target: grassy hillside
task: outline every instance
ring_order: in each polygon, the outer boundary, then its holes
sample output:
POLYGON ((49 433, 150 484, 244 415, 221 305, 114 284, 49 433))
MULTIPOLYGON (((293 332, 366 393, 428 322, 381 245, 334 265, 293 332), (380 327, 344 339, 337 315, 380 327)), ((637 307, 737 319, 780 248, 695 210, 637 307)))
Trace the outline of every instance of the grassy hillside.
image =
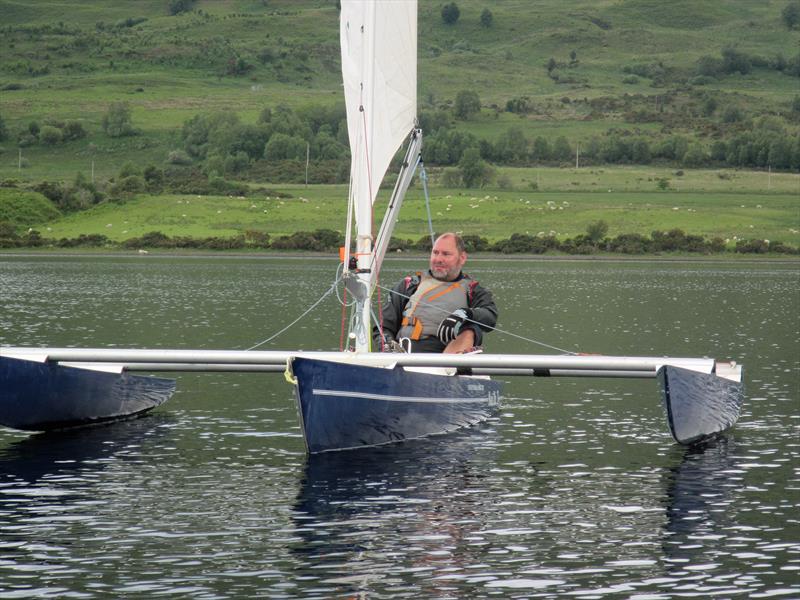
MULTIPOLYGON (((583 150, 593 138, 647 139, 654 144, 680 136, 709 148, 715 141, 744 135, 754 129, 800 135, 800 30, 787 28, 780 14, 791 0, 721 0, 714 2, 646 0, 549 0, 457 1, 461 18, 452 26, 442 22, 440 1, 419 0, 419 108, 425 115, 445 111, 456 129, 493 144, 511 129, 552 142, 562 137, 583 150), (482 110, 466 119, 451 117, 456 96, 465 89, 478 93, 482 110), (703 77, 701 63, 719 67, 729 58, 745 60, 748 69, 703 77), (523 100, 527 109, 514 113, 506 110, 508 103, 523 100), (491 9, 491 26, 481 24, 481 12, 491 9)), ((243 124, 255 124, 264 108, 342 107, 336 0, 196 0, 188 11, 172 14, 170 0, 43 0, 39 2, 0 0, 0 181, 15 180, 18 190, 5 190, 0 199, 28 198, 25 186, 42 182, 90 180, 103 190, 111 189, 124 165, 164 167, 169 153, 185 146, 180 132, 189 118, 225 110, 237 114, 243 124), (102 127, 110 105, 127 102, 135 135, 112 137, 102 127), (84 135, 65 141, 45 142, 43 129, 77 123, 84 135)), ((675 227, 706 235, 762 237, 799 245, 800 211, 793 208, 800 190, 800 177, 795 173, 701 170, 655 161, 652 167, 593 166, 574 170, 564 158, 559 169, 528 158, 499 167, 496 188, 479 192, 448 189, 431 164, 440 229, 476 227, 493 240, 517 231, 552 231, 574 236, 596 217, 608 220, 613 234, 675 227), (503 210, 486 212, 469 199, 497 195, 503 210), (448 212, 448 196, 465 200, 448 212), (546 212, 547 201, 557 202, 561 210, 546 212)), ((208 198, 169 194, 155 197, 133 194, 127 203, 106 204, 47 223, 48 237, 101 233, 117 240, 157 229, 170 235, 225 235, 249 228, 278 234, 341 223, 341 187, 289 188, 256 173, 246 180, 305 196, 319 205, 308 217, 275 200, 208 198)), ((424 230, 421 214, 401 220, 398 233, 415 238, 424 230)), ((31 219, 14 200, 14 226, 29 226, 31 219)))
MULTIPOLYGON (((0 0, 3 28, 0 62, 1 115, 10 133, 0 157, 0 176, 27 179, 74 177, 76 170, 89 171, 94 158, 96 176, 112 177, 126 160, 159 164, 179 144, 178 133, 184 121, 199 113, 229 108, 251 123, 263 108, 282 103, 293 107, 341 103, 336 3, 332 0, 198 0, 192 11, 170 16, 168 0, 74 2, 69 0, 42 1, 0 0), (20 170, 15 135, 32 121, 50 120, 80 119, 89 134, 86 138, 51 147, 32 145, 22 151, 27 167, 20 170), (129 101, 138 137, 114 139, 101 132, 101 121, 111 102, 129 101)), ((741 107, 750 116, 787 113, 798 88, 798 79, 767 66, 779 55, 788 60, 797 54, 798 36, 780 21, 787 0, 722 0, 714 2, 639 0, 577 0, 567 3, 550 0, 507 0, 497 3, 460 0, 461 17, 454 26, 442 23, 440 2, 421 0, 419 26, 419 97, 422 110, 449 106, 461 89, 477 90, 484 108, 480 117, 458 126, 490 139, 514 124, 530 135, 565 136, 572 142, 613 127, 656 130, 664 125, 630 120, 633 113, 655 107, 677 116, 668 129, 702 135, 709 119, 686 119, 686 106, 697 105, 704 93, 741 107), (689 86, 699 57, 717 57, 728 46, 762 62, 745 75, 736 74, 689 86), (530 97, 534 111, 523 117, 492 110, 517 97, 530 97), (490 5, 493 17, 491 28, 482 26, 479 13, 490 5), (629 74, 651 65, 660 65, 651 78, 629 74), (557 66, 551 73, 545 66, 551 58, 557 66)))

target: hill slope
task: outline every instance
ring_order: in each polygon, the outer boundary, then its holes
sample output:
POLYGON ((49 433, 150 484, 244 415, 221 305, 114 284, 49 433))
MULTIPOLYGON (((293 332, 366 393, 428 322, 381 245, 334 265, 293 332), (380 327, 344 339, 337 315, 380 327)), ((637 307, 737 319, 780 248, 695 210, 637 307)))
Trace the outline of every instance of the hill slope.
MULTIPOLYGON (((170 15, 168 0, 83 2, 0 0, 4 49, 0 57, 1 116, 8 132, 0 162, 0 176, 30 179, 73 176, 77 170, 88 171, 93 158, 96 175, 112 176, 126 160, 158 163, 181 144, 180 127, 198 113, 224 109, 236 112, 246 122, 254 122, 263 109, 281 104, 293 107, 341 104, 336 2, 332 0, 237 0, 188 2, 191 10, 170 15), (77 119, 88 135, 78 140, 49 144, 23 139, 23 170, 14 148, 32 121, 35 125, 77 119), (112 102, 129 102, 133 125, 140 135, 129 138, 111 138, 102 131, 102 120, 112 102)), ((563 135, 573 143, 616 127, 653 133, 684 132, 691 136, 718 135, 723 108, 735 105, 742 121, 764 115, 792 116, 792 101, 798 94, 798 32, 788 29, 780 19, 785 1, 721 0, 717 2, 619 0, 508 0, 498 3, 460 0, 460 18, 453 26, 443 23, 440 3, 420 0, 419 91, 421 111, 450 107, 460 90, 476 90, 484 107, 481 114, 457 126, 492 140, 511 126, 552 139, 563 135), (728 48, 747 64, 742 73, 722 71, 715 77, 698 77, 698 61, 706 60, 708 68, 724 68, 723 51, 728 48), (508 102, 523 98, 528 103, 523 115, 504 112, 508 102), (489 6, 492 26, 483 26, 479 15, 489 6)))

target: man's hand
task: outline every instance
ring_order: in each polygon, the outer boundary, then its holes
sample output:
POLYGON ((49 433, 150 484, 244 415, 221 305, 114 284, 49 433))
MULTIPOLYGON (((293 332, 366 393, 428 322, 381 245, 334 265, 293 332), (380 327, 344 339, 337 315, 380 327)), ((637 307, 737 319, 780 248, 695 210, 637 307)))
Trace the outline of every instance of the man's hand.
POLYGON ((474 313, 469 309, 458 309, 443 320, 440 325, 437 332, 437 336, 442 343, 446 345, 458 336, 464 323, 472 319, 474 313))

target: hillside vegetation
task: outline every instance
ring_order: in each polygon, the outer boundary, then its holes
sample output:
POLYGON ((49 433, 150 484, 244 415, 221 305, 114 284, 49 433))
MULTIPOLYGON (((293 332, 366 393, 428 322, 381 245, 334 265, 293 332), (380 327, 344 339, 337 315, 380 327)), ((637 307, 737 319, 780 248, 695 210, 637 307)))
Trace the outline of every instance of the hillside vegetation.
MULTIPOLYGON (((613 189, 596 170, 638 165, 653 172, 625 190, 656 194, 681 191, 682 174, 701 168, 710 192, 743 192, 731 174, 716 176, 718 169, 758 169, 770 173, 769 184, 752 190, 769 195, 800 193, 800 31, 793 15, 798 0, 722 0, 715 2, 636 0, 552 0, 458 1, 458 20, 445 23, 441 3, 419 0, 419 112, 426 139, 425 157, 435 189, 492 188, 506 193, 613 189), (541 171, 568 169, 569 175, 540 178, 541 171)), ((149 194, 168 204, 181 195, 203 195, 223 204, 226 196, 267 197, 280 184, 346 182, 349 154, 344 126, 338 50, 338 12, 336 0, 157 0, 85 2, 0 0, 2 48, 0 55, 0 180, 9 189, 39 191, 66 215, 111 201, 110 208, 149 194)), ((781 238, 796 246, 800 218, 789 209, 781 238)), ((264 232, 282 233, 293 226, 269 220, 256 224, 264 232)), ((540 230, 535 222, 522 222, 519 231, 540 230)), ((30 224, 18 218, 11 223, 19 229, 30 224)))

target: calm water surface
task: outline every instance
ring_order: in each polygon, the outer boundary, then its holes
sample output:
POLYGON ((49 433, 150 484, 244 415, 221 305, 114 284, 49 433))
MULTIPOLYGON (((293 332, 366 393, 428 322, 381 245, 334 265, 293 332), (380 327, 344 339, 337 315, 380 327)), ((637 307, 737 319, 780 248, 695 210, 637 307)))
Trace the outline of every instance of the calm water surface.
MULTIPOLYGON (((717 442, 689 450, 672 443, 654 381, 509 379, 500 413, 486 425, 455 435, 368 451, 306 457, 291 387, 279 375, 179 374, 177 395, 149 416, 134 421, 55 435, 31 435, 0 428, 0 597, 389 598, 743 598, 800 597, 800 266, 796 264, 473 260, 468 270, 497 294, 501 330, 486 339, 490 351, 555 353, 530 339, 568 350, 633 355, 714 356, 744 363, 747 399, 738 427, 717 442)), ((106 257, 0 257, 0 345, 247 348, 283 329, 331 287, 336 263, 320 259, 106 257)), ((309 316, 262 348, 336 349, 339 344, 340 306, 332 293, 309 316)), ((420 262, 396 260, 386 264, 382 279, 389 285, 420 262)))

